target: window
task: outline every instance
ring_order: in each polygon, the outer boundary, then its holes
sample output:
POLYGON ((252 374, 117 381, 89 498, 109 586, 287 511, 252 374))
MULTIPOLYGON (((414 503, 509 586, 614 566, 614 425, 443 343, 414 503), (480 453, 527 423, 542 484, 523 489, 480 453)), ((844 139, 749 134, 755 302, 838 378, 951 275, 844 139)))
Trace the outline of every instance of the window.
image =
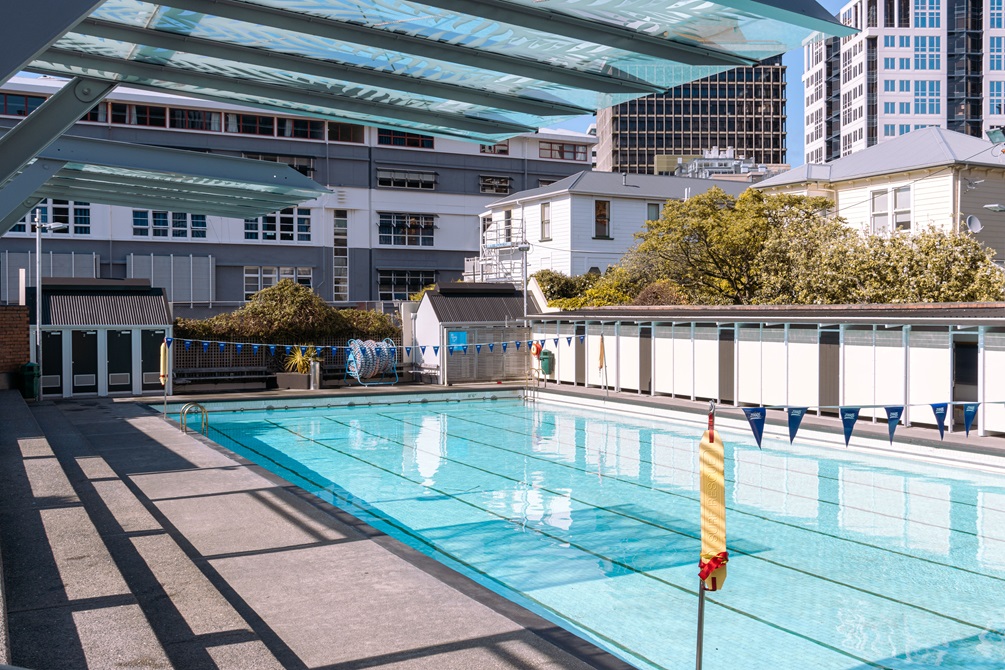
POLYGON ((540 207, 541 228, 540 241, 549 241, 552 239, 551 226, 551 203, 542 203, 540 207))
POLYGON ((883 81, 883 88, 884 92, 894 92, 896 88, 896 84, 895 80, 890 80, 888 79, 883 81))
POLYGON ((884 102, 884 113, 891 114, 895 113, 896 103, 892 102, 884 102))
POLYGON ((133 210, 132 217, 133 237, 164 237, 183 238, 187 237, 205 239, 207 235, 206 215, 175 212, 140 210, 133 210))
POLYGON ((899 58, 899 69, 903 70, 907 70, 911 69, 911 58, 899 58))
POLYGON ((899 124, 898 134, 901 135, 906 134, 910 132, 911 128, 910 124, 899 124))
POLYGON ((481 175, 479 178, 480 190, 481 193, 499 194, 508 194, 510 191, 511 177, 502 177, 481 175))
POLYGON ((435 190, 437 173, 433 172, 422 172, 404 171, 385 169, 377 169, 377 182, 379 187, 386 187, 427 190, 435 190))
POLYGON ((309 177, 315 172, 315 159, 311 157, 243 152, 242 157, 250 159, 281 163, 289 166, 309 177))
POLYGON ((250 300, 253 295, 260 290, 274 286, 279 280, 288 279, 307 287, 312 287, 312 267, 284 267, 266 266, 262 267, 250 266, 244 266, 244 277, 245 300, 250 300))
POLYGON ((895 124, 884 124, 884 136, 886 137, 895 136, 895 124))
POLYGON ((201 214, 190 214, 191 238, 206 238, 207 228, 206 216, 201 214))
POLYGON ((914 81, 914 114, 941 114, 941 109, 940 96, 941 82, 936 80, 932 81, 914 81))
POLYGON ((153 230, 153 237, 168 237, 169 223, 169 212, 160 212, 156 211, 152 212, 153 230))
POLYGON ((647 206, 647 220, 652 221, 657 221, 661 219, 662 214, 663 204, 659 203, 648 203, 647 206))
POLYGON ((383 245, 402 246, 434 246, 435 215, 429 214, 402 213, 396 212, 379 212, 378 243, 383 245))
POLYGON ((67 228, 52 231, 57 234, 66 234, 70 233, 84 235, 90 234, 90 203, 53 199, 48 202, 51 212, 51 222, 67 224, 67 228))
POLYGON ((989 0, 989 28, 1003 28, 1003 0, 989 0))
POLYGON ((910 80, 899 80, 899 92, 911 92, 910 84, 910 80))
POLYGON ((503 240, 506 242, 512 242, 513 223, 512 210, 504 210, 503 240))
POLYGON ((910 102, 900 102, 899 107, 901 114, 910 114, 910 102))
POLYGON ((360 125, 337 122, 328 122, 328 137, 329 141, 337 142, 364 143, 364 127, 360 125))
POLYGON ((910 35, 899 35, 899 46, 902 48, 910 48, 910 35))
POLYGON ((502 155, 508 155, 509 153, 508 140, 494 145, 484 144, 480 145, 480 153, 502 155))
POLYGON ((595 203, 595 225, 594 238, 606 239, 610 239, 610 201, 597 200, 595 203))
POLYGON ((0 113, 12 116, 26 116, 40 106, 46 99, 45 97, 33 96, 29 96, 21 94, 7 93, 9 94, 0 94, 0 113))
POLYGON ((334 238, 333 245, 334 249, 333 264, 333 301, 345 301, 349 300, 348 289, 348 210, 334 210, 334 238))
POLYGON ((884 47, 895 47, 896 41, 896 36, 892 35, 884 35, 884 47))
POLYGON ((383 301, 400 300, 408 300, 410 296, 418 292, 424 287, 435 283, 435 271, 395 270, 378 270, 378 299, 383 301))
POLYGON ((895 230, 905 230, 909 231, 911 228, 911 186, 904 186, 894 190, 893 194, 894 200, 894 226, 895 230))
POLYGON ((172 237, 187 237, 188 229, 188 219, 187 214, 180 212, 174 212, 171 214, 172 228, 172 237))
POLYGON ((322 140, 325 138, 325 121, 315 120, 300 118, 277 118, 278 136, 303 139, 322 140))
POLYGON ((82 121, 103 123, 107 123, 107 103, 103 102, 95 106, 80 119, 82 121))
POLYGON ((232 133, 259 135, 275 136, 275 118, 270 116, 262 116, 250 114, 226 113, 226 131, 232 133))
POLYGON ((165 127, 167 119, 167 107, 119 103, 111 103, 111 123, 116 124, 161 127, 165 127))
POLYGON ((871 232, 875 235, 883 235, 889 233, 889 194, 887 190, 875 191, 871 193, 871 232))
POLYGON ((430 149, 434 148, 434 139, 432 136, 380 128, 378 131, 378 144, 383 145, 430 149))
POLYGON ((999 36, 1000 37, 990 37, 989 42, 989 70, 1003 70, 1003 38, 999 36))
MULTIPOLYGON (((940 6, 941 0, 914 0, 914 27, 919 28, 936 28, 940 27, 940 6)), ((906 2, 901 3, 906 5, 906 2)))
POLYGON ((1003 81, 989 81, 989 114, 998 115, 1005 113, 1005 105, 1003 105, 1003 81))
MULTIPOLYGON (((22 218, 11 228, 10 232, 24 233, 27 232, 27 225, 29 221, 33 223, 37 222, 44 224, 49 222, 48 219, 49 200, 44 200, 22 218)), ((31 231, 34 234, 34 225, 31 231)))
POLYGON ((541 141, 539 144, 539 154, 540 158, 582 161, 587 161, 587 145, 570 143, 564 143, 541 141))
POLYGON ((914 68, 921 70, 938 70, 940 67, 940 62, 941 38, 937 36, 914 36, 914 68))
POLYGON ((244 219, 245 240, 282 241, 311 241, 311 228, 310 209, 297 207, 295 208, 287 208, 278 213, 256 218, 244 219))
POLYGON ((544 187, 553 184, 558 180, 555 179, 538 179, 538 187, 544 187))
POLYGON ((185 109, 170 109, 169 124, 171 128, 201 131, 214 131, 219 132, 221 129, 221 114, 217 112, 185 109))
POLYGON ((883 60, 883 68, 887 70, 891 70, 895 69, 896 63, 896 59, 892 57, 885 57, 883 60))

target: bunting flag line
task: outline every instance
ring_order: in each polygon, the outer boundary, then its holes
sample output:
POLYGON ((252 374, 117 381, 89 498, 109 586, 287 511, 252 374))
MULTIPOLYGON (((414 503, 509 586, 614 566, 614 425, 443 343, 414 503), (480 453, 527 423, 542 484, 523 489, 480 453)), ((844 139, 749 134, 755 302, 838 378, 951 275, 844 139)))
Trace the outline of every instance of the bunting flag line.
POLYGON ((854 426, 859 416, 860 408, 856 407, 840 407, 839 410, 844 429, 844 434, 846 447, 848 447, 854 426))
POLYGON ((185 340, 185 347, 186 351, 190 350, 190 349, 192 342, 191 340, 185 340))
POLYGON ((438 356, 439 351, 440 347, 434 345, 433 348, 433 352, 434 356, 438 356))
POLYGON ((558 347, 559 343, 559 338, 553 338, 553 343, 556 348, 558 347))
POLYGON ((804 407, 787 407, 788 421, 788 429, 790 440, 790 444, 793 442, 803 418, 808 408, 804 407))
POLYGON ((892 445, 896 427, 902 417, 904 408, 903 406, 892 406, 884 408, 886 412, 887 416, 890 444, 892 445))
POLYGON ((168 337, 164 339, 168 348, 171 348, 173 342, 173 338, 168 337))
POLYGON ((450 356, 452 356, 454 354, 454 350, 455 346, 453 345, 448 345, 448 351, 450 356))
POLYGON ((494 343, 489 343, 488 346, 490 352, 493 352, 494 348, 494 343))
POLYGON ((503 353, 506 353, 508 343, 506 342, 502 342, 501 345, 503 353))
POLYGON ((968 403, 964 405, 964 420, 966 435, 968 437, 980 403, 968 403))
POLYGON ((515 341, 514 343, 517 351, 519 351, 520 348, 522 343, 521 341, 515 341))
POLYGON ((236 353, 239 354, 242 352, 243 344, 238 342, 235 346, 236 353))
POLYGON ((203 353, 208 352, 209 344, 209 342, 207 341, 203 341, 202 343, 203 349, 203 353))
POLYGON ((566 338, 568 347, 569 346, 571 346, 572 342, 572 336, 567 336, 566 338))
POLYGON ((945 424, 947 412, 948 403, 933 403, 931 405, 939 430, 940 436, 940 440, 944 439, 945 424))
POLYGON ((580 335, 579 338, 579 340, 581 344, 583 343, 585 339, 585 335, 580 335))
POLYGON ((252 351, 253 355, 257 355, 258 354, 260 345, 256 344, 252 344, 252 351))
POLYGON ((405 349, 406 356, 411 356, 411 353, 412 347, 408 346, 406 346, 405 349))
POLYGON ((482 346, 481 344, 477 344, 475 345, 476 349, 476 354, 480 354, 480 353, 482 346))
POLYGON ((758 447, 760 449, 766 417, 766 411, 764 407, 758 407, 754 408, 742 408, 750 426, 758 447))
POLYGON ((306 346, 302 346, 301 345, 300 350, 302 356, 306 356, 307 354, 307 348, 306 346))
POLYGON ((269 347, 270 355, 275 356, 276 352, 276 345, 269 345, 269 347))
POLYGON ((465 354, 467 354, 468 350, 468 345, 462 345, 462 352, 465 354))
POLYGON ((220 353, 222 353, 225 351, 226 343, 224 342, 219 342, 218 344, 220 353))
POLYGON ((424 356, 426 349, 426 345, 421 345, 420 347, 420 351, 424 356))
POLYGON ((338 347, 336 346, 331 346, 331 351, 333 356, 337 356, 338 354, 338 347))
POLYGON ((288 357, 290 355, 292 350, 292 346, 288 345, 286 345, 285 348, 285 353, 288 357))

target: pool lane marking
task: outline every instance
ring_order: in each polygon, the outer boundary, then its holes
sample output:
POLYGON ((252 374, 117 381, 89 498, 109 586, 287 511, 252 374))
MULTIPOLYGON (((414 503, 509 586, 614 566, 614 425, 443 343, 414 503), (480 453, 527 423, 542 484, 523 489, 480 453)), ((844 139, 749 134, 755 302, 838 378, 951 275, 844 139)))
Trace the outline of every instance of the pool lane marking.
MULTIPOLYGON (((367 466, 381 471, 447 497, 481 512, 498 518, 509 523, 514 523, 513 519, 460 498, 447 492, 428 485, 354 455, 315 439, 302 436, 289 428, 270 420, 265 421, 270 424, 313 443, 362 463, 367 466)), ((744 611, 711 598, 706 600, 734 613, 768 626, 869 666, 886 670, 892 670, 888 667, 861 657, 823 641, 767 620, 757 615, 744 611)), ((647 578, 692 596, 697 596, 697 592, 650 573, 640 571, 630 565, 592 550, 568 539, 545 531, 536 527, 525 527, 531 531, 561 543, 574 547, 584 553, 608 561, 642 577, 647 578)), ((512 592, 518 593, 554 613, 562 619, 573 623, 605 640, 609 640, 611 644, 631 655, 638 657, 655 666, 664 667, 610 639, 605 635, 594 633, 588 626, 584 626, 544 604, 522 591, 516 589, 472 566, 465 561, 454 558, 451 554, 422 537, 422 543, 479 573, 512 592)), ((325 416, 324 419, 351 429, 366 433, 405 448, 417 448, 379 434, 370 432, 325 416)), ((383 515, 370 512, 382 520, 387 518, 383 515)), ((414 535, 415 531, 408 529, 405 534, 414 535)), ((986 630, 971 624, 963 624, 981 630, 986 630)), ((394 527, 400 527, 395 522, 394 527)))
MULTIPOLYGON (((754 560, 759 560, 771 565, 855 591, 925 613, 969 627, 979 630, 994 633, 1001 633, 999 630, 964 620, 945 613, 936 611, 920 605, 902 601, 887 595, 868 590, 864 588, 805 570, 755 554, 734 549, 733 554, 747 556, 754 560)), ((658 523, 607 507, 591 503, 585 500, 559 492, 544 486, 536 485, 505 475, 441 454, 437 454, 442 460, 447 461, 509 481, 557 496, 564 497, 588 507, 597 509, 665 531, 669 533, 698 540, 700 536, 665 526, 658 523)), ((544 460, 544 462, 565 467, 572 467, 565 464, 557 463, 519 452, 469 438, 459 438, 472 443, 504 451, 508 451, 535 460, 544 460)), ((421 449, 417 446, 408 445, 388 437, 382 436, 386 441, 399 444, 401 446, 414 449, 423 453, 432 453, 421 449)), ((634 482, 611 477, 617 481, 640 486, 634 482)), ((993 579, 1001 579, 978 573, 972 573, 993 579)), ((399 420, 392 417, 384 415, 384 418, 391 420, 399 420)), ((326 420, 339 423, 337 420, 326 417, 326 420)), ((466 501, 461 500, 466 504, 482 509, 466 501)), ((926 559, 917 559, 912 556, 906 556, 913 559, 923 561, 926 559)), ((589 474, 577 468, 571 468, 577 471, 589 474)), ((496 514, 489 510, 485 509, 487 513, 496 514)), ((648 490, 661 491, 644 487, 648 490)), ((459 500, 456 496, 449 496, 459 500)), ((416 424, 406 424, 416 426, 416 424)))
MULTIPOLYGON (((628 428, 632 430, 645 430, 658 431, 678 437, 687 439, 691 439, 691 436, 678 434, 661 428, 641 427, 636 425, 628 428)), ((490 412, 498 415, 515 419, 520 419, 530 422, 531 418, 521 415, 513 414, 501 411, 497 409, 487 408, 485 412, 490 412)), ((814 456, 791 452, 777 451, 780 456, 792 457, 798 460, 810 459, 815 458, 814 456)), ((821 479, 833 481, 838 481, 837 478, 806 472, 795 470, 794 473, 815 476, 821 479)), ((977 507, 976 503, 949 500, 951 504, 967 507, 977 507)), ((887 491, 897 493, 902 493, 902 490, 878 486, 872 487, 881 491, 887 491)), ((939 501, 942 499, 924 494, 913 494, 912 497, 916 497, 939 501)), ((606 424, 612 423, 605 419, 595 419, 588 417, 583 417, 595 422, 602 422, 606 424)), ((910 461, 913 462, 920 462, 936 468, 941 466, 939 464, 931 463, 924 461, 910 461)), ((762 467, 774 470, 782 470, 779 467, 770 465, 762 465, 762 467)), ((830 448, 825 446, 813 445, 812 448, 825 450, 830 448)), ((641 463, 647 463, 652 464, 652 462, 639 459, 635 459, 627 457, 628 460, 637 460, 641 463)), ((454 414, 444 413, 447 416, 469 420, 454 414)), ((888 459, 895 460, 893 456, 883 455, 882 457, 888 459)), ((928 478, 939 475, 917 475, 923 477, 928 478)), ((981 485, 970 482, 966 483, 971 486, 979 486, 981 485)), ((559 439, 559 445, 567 446, 568 445, 559 439)), ((775 492, 782 492, 777 489, 764 489, 775 492)), ((596 434, 583 430, 582 434, 596 434)), ((478 424, 493 427, 497 427, 491 424, 478 424)), ((683 471, 681 468, 672 467, 671 469, 683 471)), ((726 432, 738 433, 740 431, 732 430, 726 432)), ((1005 511, 1001 509, 991 508, 995 511, 1005 511)), ((892 469, 884 466, 883 471, 892 469)), ((850 454, 860 453, 862 452, 846 452, 850 454)), ((520 432, 517 434, 527 435, 527 433, 520 432)), ((504 427, 499 429, 507 430, 504 427)), ((577 435, 581 432, 577 430, 577 435)), ((743 446, 753 446, 747 444, 743 446)), ((734 451, 736 447, 734 444, 734 451)))
MULTIPOLYGON (((452 414, 445 414, 444 416, 463 421, 487 428, 509 432, 528 438, 533 436, 530 433, 492 424, 487 424, 465 417, 452 414)), ((797 493, 790 493, 777 488, 770 488, 766 486, 755 486, 755 488, 774 493, 781 493, 785 495, 789 495, 807 500, 815 500, 827 505, 832 505, 841 506, 841 503, 834 500, 826 500, 822 498, 813 498, 807 495, 801 495, 797 493)), ((979 537, 977 532, 954 527, 917 520, 911 522, 927 526, 931 528, 937 528, 975 537, 979 537)), ((844 508, 868 512, 873 515, 887 518, 895 520, 906 520, 901 516, 875 511, 866 507, 858 507, 846 504, 844 508)), ((837 477, 829 477, 825 475, 796 471, 796 473, 814 477, 829 481, 838 481, 837 477)), ((657 464, 651 461, 640 458, 634 458, 630 456, 624 456, 625 460, 631 461, 640 464, 644 463, 657 468, 657 464)), ((882 491, 888 491, 892 493, 902 493, 906 491, 899 489, 887 488, 880 486, 876 486, 872 488, 882 491)), ((976 503, 960 502, 954 500, 950 500, 950 504, 954 504, 966 507, 977 507, 976 503)), ((913 497, 918 497, 930 500, 942 500, 933 496, 922 494, 913 494, 913 497)), ((514 415, 497 412, 502 416, 507 416, 517 419, 522 418, 514 415)), ((781 469, 771 465, 762 465, 762 467, 774 470, 781 469)), ((598 433, 593 433, 586 431, 581 431, 585 435, 600 436, 598 433)), ((560 446, 569 446, 576 447, 579 445, 560 442, 560 446)), ((683 450, 677 449, 670 447, 670 450, 679 453, 684 453, 683 450)), ((612 475, 603 475, 617 480, 618 475, 610 474, 612 475)), ((646 428, 631 428, 628 430, 653 430, 646 428)), ((685 472, 685 470, 674 467, 670 468, 679 472, 685 472)), ((1005 538, 991 537, 987 538, 999 541, 1005 538)), ((726 459, 737 463, 736 457, 726 459)), ((737 483, 736 479, 726 479, 730 482, 737 483)), ((1004 511, 997 509, 992 509, 995 511, 1004 511)), ((577 436, 581 432, 577 430, 577 436)), ((918 560, 924 560, 920 556, 918 560)), ((687 439, 685 436, 678 436, 687 439)), ((865 473, 866 470, 859 470, 865 473)), ((744 510, 736 509, 741 512, 744 510)))
MULTIPOLYGON (((899 600, 887 595, 870 591, 865 588, 846 583, 761 556, 738 550, 734 550, 734 554, 748 556, 754 560, 759 560, 769 564, 861 593, 870 596, 922 612, 978 630, 996 633, 1000 632, 995 629, 971 622, 915 604, 899 600)), ((441 459, 496 477, 539 490, 553 495, 565 497, 587 507, 597 509, 665 531, 669 533, 698 540, 699 536, 665 526, 658 523, 600 505, 594 504, 571 495, 567 496, 559 492, 540 485, 532 485, 524 481, 464 462, 442 454, 438 454, 441 459)), ((407 445, 389 437, 379 436, 388 442, 393 443, 425 453, 432 453, 423 450, 416 446, 407 445)), ((461 438, 469 442, 505 451, 513 451, 468 438, 461 438)), ((450 497, 471 506, 497 516, 501 516, 496 513, 451 495, 450 497)), ((337 420, 326 416, 325 420, 335 423, 341 423, 337 420)), ((404 422, 389 416, 381 415, 386 419, 404 422)), ((531 458, 535 458, 521 452, 513 452, 531 458)), ((617 563, 614 559, 604 556, 608 560, 617 563)), ((630 568, 634 572, 649 575, 630 568)), ((371 435, 380 435, 365 430, 371 435)), ((584 471, 575 468, 579 473, 584 471)), ((417 428, 416 424, 408 424, 417 428)), ((373 466, 384 470, 380 466, 373 466)), ((555 536, 545 533, 549 537, 555 536)), ((568 538, 561 541, 568 542, 568 538)))

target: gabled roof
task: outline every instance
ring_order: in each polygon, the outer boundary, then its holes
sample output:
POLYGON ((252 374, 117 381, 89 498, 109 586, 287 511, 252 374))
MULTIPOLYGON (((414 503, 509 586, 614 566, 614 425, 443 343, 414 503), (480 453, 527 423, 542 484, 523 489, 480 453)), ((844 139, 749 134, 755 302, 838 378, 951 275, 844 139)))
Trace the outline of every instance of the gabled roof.
MULTIPOLYGON (((428 301, 440 323, 481 323, 513 321, 523 319, 524 313, 523 293, 516 286, 506 283, 454 283, 440 285, 424 294, 423 299, 428 301)), ((538 308, 532 298, 528 304, 528 309, 535 312, 538 308)))
MULTIPOLYGON (((151 326, 166 327, 172 323, 164 289, 151 287, 147 280, 107 280, 54 278, 43 280, 42 311, 43 325, 84 327, 107 326, 151 326)), ((34 310, 35 295, 33 290, 28 297, 31 323, 35 322, 34 310)))
POLYGON ((807 164, 757 183, 755 188, 768 189, 778 186, 811 182, 838 182, 941 166, 956 165, 969 165, 1005 168, 1000 158, 1000 152, 995 156, 995 145, 983 139, 933 126, 915 131, 825 164, 807 164))
POLYGON ((680 198, 705 192, 715 186, 730 194, 739 195, 748 188, 750 184, 718 180, 639 174, 627 174, 597 171, 582 171, 546 186, 517 192, 490 204, 488 208, 496 208, 526 200, 543 198, 564 193, 666 201, 672 198, 680 198))

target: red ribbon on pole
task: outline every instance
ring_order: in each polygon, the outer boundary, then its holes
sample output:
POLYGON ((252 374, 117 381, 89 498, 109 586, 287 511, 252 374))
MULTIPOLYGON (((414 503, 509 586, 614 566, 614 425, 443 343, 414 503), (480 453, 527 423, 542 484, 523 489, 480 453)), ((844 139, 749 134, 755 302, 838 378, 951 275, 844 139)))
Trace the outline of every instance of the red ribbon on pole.
POLYGON ((701 580, 705 580, 717 569, 728 562, 728 552, 721 552, 707 561, 699 560, 699 576, 701 580))

